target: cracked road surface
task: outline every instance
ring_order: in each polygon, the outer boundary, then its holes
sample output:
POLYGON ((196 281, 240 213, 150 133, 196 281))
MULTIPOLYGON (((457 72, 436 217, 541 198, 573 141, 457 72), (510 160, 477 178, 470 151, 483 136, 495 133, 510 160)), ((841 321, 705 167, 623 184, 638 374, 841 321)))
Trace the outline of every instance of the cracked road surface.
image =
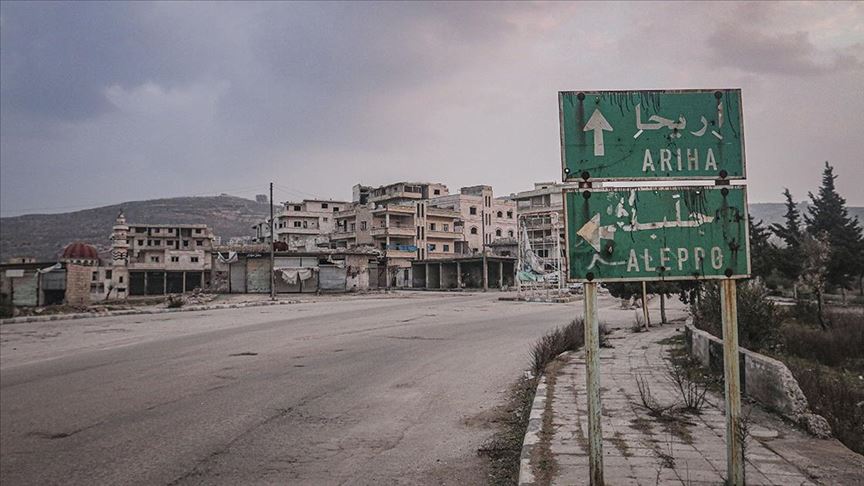
POLYGON ((319 301, 281 306, 4 325, 0 328, 0 472, 4 484, 317 484, 483 484, 486 473, 475 449, 493 432, 494 425, 480 419, 504 399, 501 392, 526 368, 528 348, 539 335, 577 315, 582 304, 532 304, 498 301, 499 294, 408 293, 323 298, 319 301))

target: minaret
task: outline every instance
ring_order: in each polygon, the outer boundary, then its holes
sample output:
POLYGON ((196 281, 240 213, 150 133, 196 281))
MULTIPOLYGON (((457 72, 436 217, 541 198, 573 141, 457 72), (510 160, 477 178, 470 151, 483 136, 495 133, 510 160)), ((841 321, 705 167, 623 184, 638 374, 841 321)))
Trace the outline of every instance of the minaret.
POLYGON ((112 277, 111 282, 113 289, 110 297, 124 299, 128 296, 129 277, 127 264, 128 262, 128 250, 129 246, 127 236, 129 228, 122 209, 115 221, 113 228, 112 238, 112 277))

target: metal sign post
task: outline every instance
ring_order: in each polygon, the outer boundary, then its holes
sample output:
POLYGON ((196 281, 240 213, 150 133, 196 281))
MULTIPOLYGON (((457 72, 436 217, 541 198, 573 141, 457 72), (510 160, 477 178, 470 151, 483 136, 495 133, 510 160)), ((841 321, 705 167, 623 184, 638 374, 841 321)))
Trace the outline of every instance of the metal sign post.
POLYGON ((584 332, 587 387, 589 458, 590 482, 591 486, 600 486, 604 485, 603 472, 603 452, 602 441, 600 392, 599 375, 599 323, 597 313, 597 283, 584 283, 584 332))
POLYGON ((584 283, 584 323, 588 405, 589 466, 591 486, 603 485, 603 465, 599 379, 599 327, 597 313, 597 282, 643 282, 643 311, 647 328, 649 317, 645 292, 645 281, 720 279, 721 292, 727 433, 727 485, 744 485, 744 463, 740 416, 740 386, 735 279, 750 277, 748 212, 745 185, 729 185, 730 180, 746 179, 741 91, 737 89, 716 90, 559 92, 562 180, 579 182, 579 190, 564 190, 568 280, 584 283), (717 186, 633 187, 592 188, 592 181, 639 181, 714 180, 717 186))
POLYGON ((743 441, 740 418, 741 408, 739 358, 737 324, 736 280, 730 279, 721 281, 721 299, 722 329, 724 348, 724 365, 727 453, 727 484, 731 486, 741 486, 745 485, 743 446, 743 441))

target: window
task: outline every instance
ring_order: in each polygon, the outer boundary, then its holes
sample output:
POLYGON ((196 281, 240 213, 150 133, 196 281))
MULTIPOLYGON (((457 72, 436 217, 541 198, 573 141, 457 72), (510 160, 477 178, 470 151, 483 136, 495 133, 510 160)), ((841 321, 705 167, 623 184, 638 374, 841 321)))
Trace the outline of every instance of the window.
POLYGON ((512 219, 513 217, 513 211, 507 211, 507 218, 512 219))
POLYGON ((511 238, 515 237, 514 236, 514 232, 513 230, 509 230, 508 232, 508 236, 511 238))
POLYGON ((477 209, 475 206, 471 206, 469 209, 469 214, 472 215, 476 215, 477 213, 477 209))
POLYGON ((329 204, 327 203, 321 203, 321 207, 322 209, 326 209, 329 208, 329 204))
POLYGON ((179 261, 179 257, 177 256, 173 256, 169 258, 171 259, 170 261, 174 263, 178 263, 179 261))
POLYGON ((470 234, 474 235, 478 234, 478 230, 477 227, 471 227, 470 232, 470 234))
POLYGON ((329 218, 327 217, 323 217, 323 222, 328 222, 329 220, 329 218))
POLYGON ((112 270, 105 270, 105 279, 112 279, 112 270))
POLYGON ((436 244, 428 244, 428 250, 432 252, 436 251, 436 244))
POLYGON ((496 229, 495 233, 497 238, 502 236, 502 231, 499 227, 499 229, 496 229))
POLYGON ((445 224, 447 223, 443 224, 443 231, 447 232, 451 231, 449 229, 449 224, 445 224))
POLYGON ((123 276, 119 276, 118 279, 118 283, 122 283, 124 282, 124 278, 123 276))
POLYGON ((161 240, 154 240, 154 246, 161 246, 161 240))
POLYGON ((305 220, 301 223, 303 223, 302 227, 305 229, 306 228, 308 228, 308 221, 305 220))
POLYGON ((433 191, 434 195, 440 195, 440 190, 438 189, 436 189, 433 191))
POLYGON ((302 206, 298 205, 294 205, 293 207, 294 211, 300 211, 302 210, 302 206))
POLYGON ((436 223, 429 223, 429 227, 430 231, 436 231, 436 223))
POLYGON ((367 228, 367 222, 365 221, 361 221, 360 223, 360 227, 361 231, 365 231, 367 228))
POLYGON ((203 240, 196 240, 196 246, 203 246, 203 240))
POLYGON ((191 257, 190 260, 193 263, 198 263, 199 261, 199 257, 195 256, 197 257, 191 257))
POLYGON ((183 245, 184 247, 188 247, 189 245, 189 240, 183 240, 183 245))
POLYGON ((334 206, 333 208, 333 212, 337 212, 341 209, 338 207, 334 206))
POLYGON ((93 281, 97 281, 98 279, 98 271, 93 271, 91 275, 91 280, 93 281))
POLYGON ((139 246, 144 246, 144 240, 139 240, 141 239, 137 240, 138 247, 139 246))
POLYGON ((159 263, 159 261, 160 261, 158 256, 151 256, 150 258, 150 262, 155 263, 159 263))
POLYGON ((450 250, 449 251, 449 246, 448 244, 444 244, 443 247, 443 251, 445 252, 449 252, 450 250))
POLYGON ((196 228, 195 231, 196 234, 201 234, 202 230, 200 228, 196 228))
POLYGON ((298 228, 302 227, 301 226, 301 222, 299 221, 294 221, 293 223, 293 227, 298 228))
POLYGON ((356 230, 356 223, 351 223, 350 227, 350 231, 353 232, 356 230))
POLYGON ((503 217, 503 213, 502 211, 498 211, 496 214, 497 219, 498 218, 502 218, 503 217))
POLYGON ((158 234, 159 232, 160 234, 160 229, 158 228, 154 228, 153 232, 158 234))

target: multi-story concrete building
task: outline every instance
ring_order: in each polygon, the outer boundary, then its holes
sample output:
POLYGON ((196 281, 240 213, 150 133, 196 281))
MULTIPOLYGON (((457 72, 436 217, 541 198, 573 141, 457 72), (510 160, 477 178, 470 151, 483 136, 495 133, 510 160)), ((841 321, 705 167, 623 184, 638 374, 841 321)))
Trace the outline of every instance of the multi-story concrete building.
POLYGON ((463 240, 458 244, 457 253, 463 254, 481 252, 484 244, 488 245, 497 240, 515 237, 517 228, 516 213, 516 203, 506 198, 495 198, 492 187, 486 184, 461 188, 458 194, 441 196, 430 199, 429 204, 434 207, 452 210, 458 212, 463 224, 463 240))
POLYGON ((209 285, 214 235, 206 224, 126 224, 125 219, 121 213, 114 227, 112 250, 113 265, 112 278, 119 278, 124 275, 128 275, 127 285, 128 295, 156 295, 168 293, 180 293, 209 285))
POLYGON ((369 246, 382 251, 385 270, 382 277, 393 286, 411 286, 410 268, 412 260, 438 259, 453 256, 457 250, 457 242, 462 241, 462 227, 459 213, 449 209, 434 207, 428 204, 429 195, 438 196, 450 193, 444 184, 401 182, 375 188, 359 185, 354 186, 354 206, 336 214, 336 230, 332 236, 333 246, 349 248, 369 246))
MULTIPOLYGON (((276 241, 281 241, 287 244, 289 249, 311 251, 318 247, 329 247, 330 237, 335 228, 335 213, 348 208, 351 204, 345 201, 305 199, 300 202, 284 202, 279 212, 275 217, 274 231, 276 235, 276 241)), ((269 219, 253 226, 256 232, 256 242, 271 242, 270 235, 269 219)))

